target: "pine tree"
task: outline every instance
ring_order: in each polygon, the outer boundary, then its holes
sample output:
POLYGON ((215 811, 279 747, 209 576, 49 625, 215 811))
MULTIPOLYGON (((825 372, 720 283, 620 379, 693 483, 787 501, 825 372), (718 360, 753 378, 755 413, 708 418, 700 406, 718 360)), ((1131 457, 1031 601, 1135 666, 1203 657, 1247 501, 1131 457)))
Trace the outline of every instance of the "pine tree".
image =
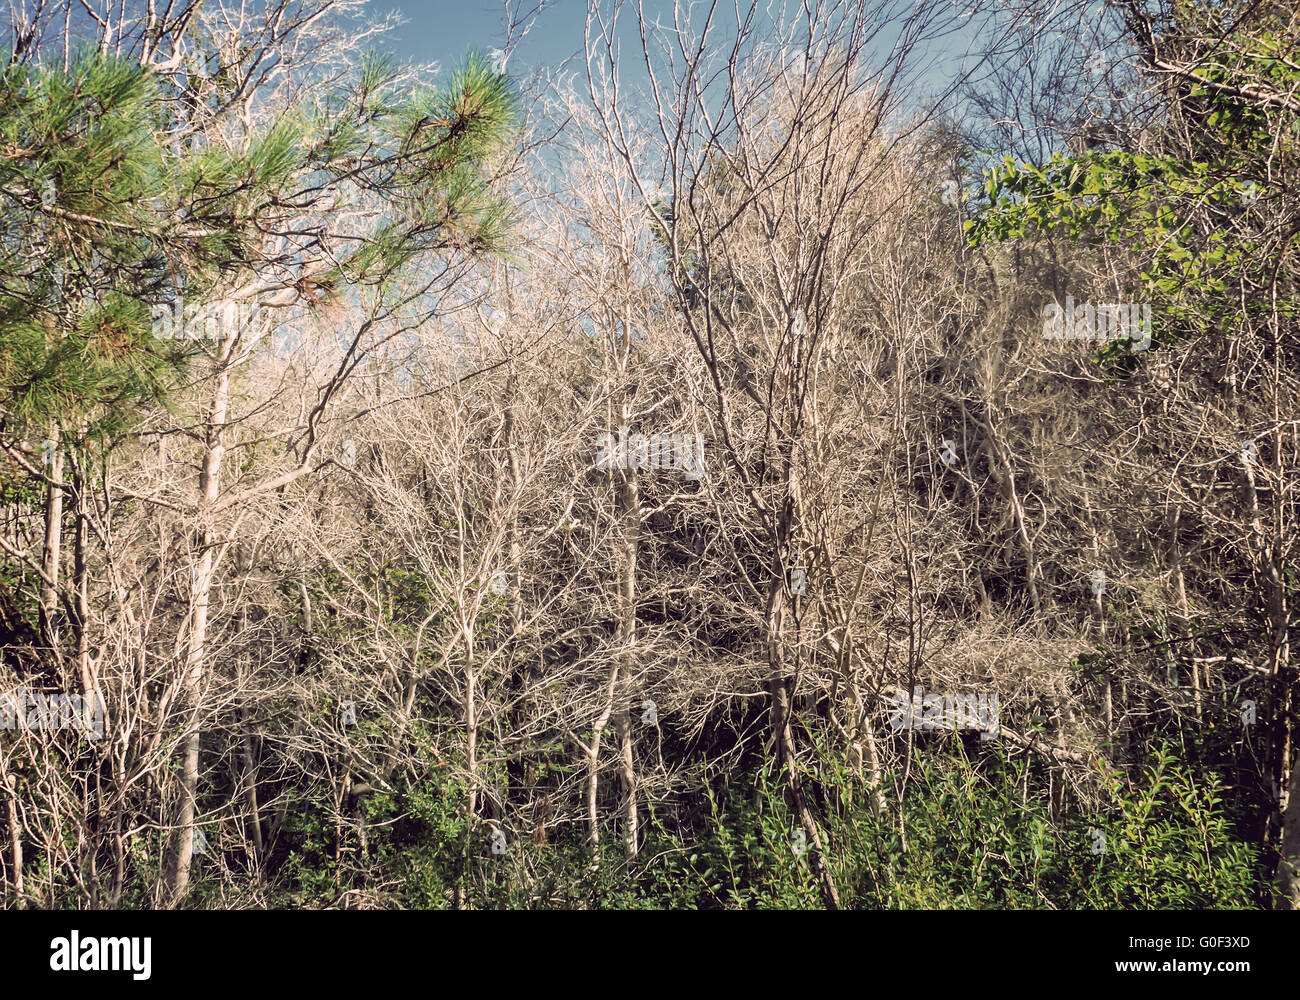
MULTIPOLYGON (((470 256, 503 250, 510 223, 508 203, 496 192, 491 166, 512 139, 517 103, 509 80, 475 53, 444 86, 400 94, 393 65, 383 58, 366 58, 348 86, 299 99, 253 128, 230 122, 230 80, 213 73, 196 45, 193 72, 165 78, 104 54, 83 57, 71 70, 10 65, 0 81, 0 189, 6 220, 0 240, 0 440, 13 463, 45 487, 45 540, 38 566, 41 641, 48 649, 44 673, 90 693, 95 685, 86 632, 87 475, 89 451, 124 431, 140 408, 167 403, 168 387, 183 367, 210 362, 193 372, 212 386, 197 433, 203 452, 195 504, 197 553, 183 655, 187 709, 197 708, 208 657, 206 615, 215 531, 207 513, 220 494, 232 365, 239 355, 225 334, 214 352, 154 336, 150 311, 182 296, 187 305, 273 298, 277 304, 315 308, 366 291, 389 311, 425 293, 445 268, 430 265, 432 255, 470 256), (370 222, 329 247, 320 224, 303 240, 304 218, 350 201, 371 207, 370 222), (71 588, 60 579, 65 494, 75 507, 75 557, 71 588), (59 628, 60 605, 74 626, 74 658, 59 628), (65 477, 68 449, 81 454, 65 477)), ((194 841, 199 739, 197 712, 191 712, 168 880, 174 900, 186 893, 194 841)), ((16 600, 0 592, 0 611, 7 620, 16 600)), ((311 457, 315 422, 302 452, 311 457)), ((306 459, 292 475, 310 471, 306 459)))

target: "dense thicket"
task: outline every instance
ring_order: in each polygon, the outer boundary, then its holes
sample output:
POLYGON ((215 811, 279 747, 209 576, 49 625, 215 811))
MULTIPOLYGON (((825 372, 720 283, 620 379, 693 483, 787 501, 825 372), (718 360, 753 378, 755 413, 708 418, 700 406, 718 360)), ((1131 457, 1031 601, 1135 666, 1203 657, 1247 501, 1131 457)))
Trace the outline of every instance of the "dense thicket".
POLYGON ((138 19, 112 10, 70 39, 53 7, 15 31, 0 98, 0 548, 0 689, 24 706, 0 733, 0 873, 7 907, 1294 907, 1300 904, 1300 775, 1291 638, 1297 536, 1297 15, 1281 4, 1156 3, 951 5, 893 0, 815 5, 790 24, 685 17, 674 36, 645 32, 649 83, 635 91, 614 53, 635 7, 591 5, 585 75, 519 85, 479 55, 435 77, 356 53, 378 23, 361 0, 282 0, 270 10, 194 4, 138 19), (937 98, 931 57, 969 30, 976 53, 937 98), (36 693, 86 696, 78 725, 39 726, 36 693))

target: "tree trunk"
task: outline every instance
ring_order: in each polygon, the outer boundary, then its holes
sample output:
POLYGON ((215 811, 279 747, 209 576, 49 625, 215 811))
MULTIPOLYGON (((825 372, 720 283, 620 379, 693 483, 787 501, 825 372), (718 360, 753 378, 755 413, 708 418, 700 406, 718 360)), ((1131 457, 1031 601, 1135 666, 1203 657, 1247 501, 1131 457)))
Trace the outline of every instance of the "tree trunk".
POLYGON ((190 714, 188 732, 185 739, 180 804, 175 826, 175 841, 168 872, 167 883, 172 905, 178 904, 188 892, 193 851, 199 770, 200 733, 199 713, 207 650, 206 646, 210 588, 214 569, 214 547, 217 541, 211 510, 220 494, 225 425, 229 404, 229 360, 232 345, 227 340, 222 346, 206 429, 204 455, 199 479, 198 530, 199 556, 191 574, 191 610, 182 690, 186 709, 190 714))
POLYGON ((1280 895, 1278 905, 1280 909, 1300 909, 1300 757, 1299 755, 1290 772, 1288 803, 1283 818, 1282 835, 1276 885, 1280 895))
POLYGON ((784 616, 784 575, 776 571, 769 594, 767 625, 767 641, 770 673, 769 678, 770 718, 779 769, 783 769, 791 807, 811 847, 811 864, 821 883, 824 900, 828 909, 840 909, 839 895, 824 855, 824 849, 819 829, 807 805, 798 768, 790 720, 789 690, 784 668, 784 655, 781 647, 784 616))
POLYGON ((42 637, 55 657, 60 656, 57 627, 58 609, 58 584, 60 572, 63 502, 63 490, 58 484, 63 480, 64 457, 61 445, 59 429, 57 423, 51 433, 55 446, 48 472, 51 483, 47 488, 46 495, 45 527, 42 556, 42 581, 39 612, 42 637))
POLYGON ((6 817, 9 830, 12 874, 11 879, 16 908, 25 909, 23 871, 23 853, 22 834, 15 793, 16 780, 0 767, 0 792, 5 795, 6 817))
MULTIPOLYGON (((619 590, 620 603, 618 633, 619 654, 625 665, 622 674, 624 679, 631 676, 635 662, 638 554, 641 519, 637 470, 629 469, 621 473, 619 506, 622 525, 623 573, 619 590)), ((613 719, 619 744, 621 785, 624 798, 624 841, 629 855, 636 855, 638 848, 638 812, 636 798, 636 777, 628 698, 620 699, 613 719)), ((625 402, 625 415, 629 408, 625 402)))
POLYGON ((615 691, 619 672, 617 655, 611 663, 606 678, 606 691, 603 709, 593 724, 592 742, 588 754, 587 777, 587 798, 588 840, 593 846, 599 843, 599 836, 597 803, 599 758, 603 732, 613 713, 615 691))
POLYGON ((75 621, 78 671, 87 715, 85 722, 89 725, 97 700, 97 686, 90 653, 89 624, 89 576, 87 559, 89 526, 89 508, 85 472, 79 469, 74 479, 75 513, 74 555, 73 576, 77 616, 75 621))

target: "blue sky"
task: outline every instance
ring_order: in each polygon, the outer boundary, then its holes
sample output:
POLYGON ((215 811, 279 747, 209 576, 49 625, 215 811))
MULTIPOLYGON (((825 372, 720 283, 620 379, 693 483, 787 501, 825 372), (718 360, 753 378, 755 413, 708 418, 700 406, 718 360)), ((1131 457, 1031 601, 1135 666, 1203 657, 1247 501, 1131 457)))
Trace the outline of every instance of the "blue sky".
MULTIPOLYGON (((389 46, 397 56, 422 61, 437 60, 445 66, 453 65, 471 46, 485 49, 499 47, 503 39, 503 7, 499 0, 376 0, 373 6, 380 10, 398 10, 409 23, 389 38, 389 46)), ((542 15, 517 52, 517 57, 526 67, 553 66, 581 49, 587 0, 555 0, 542 15)))
MULTIPOLYGON (((502 0, 374 0, 372 10, 400 12, 409 23, 389 36, 386 45, 400 60, 437 61, 446 69, 456 65, 470 48, 499 48, 505 35, 502 0)), ((578 56, 571 68, 580 71, 587 0, 551 0, 511 59, 507 70, 519 79, 538 68, 554 69, 566 58, 578 56)), ((961 30, 925 41, 911 70, 929 87, 941 88, 963 61, 976 32, 961 30)), ((623 62, 625 82, 634 88, 644 81, 644 71, 639 68, 640 45, 628 10, 621 19, 625 51, 638 57, 623 62)), ((669 24, 674 0, 644 0, 645 12, 652 18, 661 13, 669 24)), ((877 57, 884 57, 893 34, 888 32, 876 42, 877 57)), ((785 0, 786 9, 795 16, 802 5, 798 0, 785 0)), ((732 6, 725 2, 719 6, 720 25, 732 6)), ((899 0, 891 5, 896 11, 907 10, 908 4, 899 0)), ((532 6, 532 0, 521 0, 524 6, 532 6)))

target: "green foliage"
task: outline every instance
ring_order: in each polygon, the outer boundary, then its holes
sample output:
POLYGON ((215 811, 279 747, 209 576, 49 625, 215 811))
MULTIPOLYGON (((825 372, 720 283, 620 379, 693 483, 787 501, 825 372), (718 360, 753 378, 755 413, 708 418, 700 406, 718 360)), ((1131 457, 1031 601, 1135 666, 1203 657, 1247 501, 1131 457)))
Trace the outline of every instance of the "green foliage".
MULTIPOLYGON (((1157 750, 1132 785, 1109 773, 1103 779, 1109 805, 1095 816, 1075 806, 1059 817, 1051 814, 1046 770, 996 756, 974 763, 959 752, 923 751, 913 767, 901 813, 874 814, 862 789, 847 783, 822 787, 825 798, 843 803, 821 822, 844 905, 857 908, 938 909, 1028 908, 1077 909, 1251 907, 1267 892, 1254 847, 1237 838, 1225 814, 1216 775, 1196 772, 1165 747, 1157 750)), ((673 811, 672 825, 660 808, 648 812, 639 856, 628 858, 614 829, 603 828, 600 848, 593 850, 580 827, 567 827, 543 846, 512 830, 506 855, 492 855, 487 822, 469 830, 460 807, 465 790, 435 773, 390 795, 367 797, 364 815, 370 830, 367 876, 332 859, 332 823, 316 812, 324 803, 294 802, 306 811, 293 828, 297 840, 277 878, 278 891, 325 906, 347 889, 376 884, 393 887, 385 905, 407 908, 447 908, 459 887, 463 905, 476 908, 727 909, 813 909, 822 905, 809 851, 801 851, 792 815, 770 770, 737 775, 721 788, 705 782, 673 811)))
MULTIPOLYGON (((1300 313, 1300 294, 1289 277, 1291 235, 1269 230, 1271 188, 1294 176, 1300 124, 1293 113, 1270 107, 1261 95, 1294 93, 1300 82, 1300 70, 1279 56, 1286 44, 1268 30, 1234 31, 1215 53, 1200 53, 1190 80, 1182 81, 1176 107, 1190 127, 1170 130, 1153 152, 1096 149, 1075 155, 1057 154, 1044 164, 1018 163, 1009 157, 985 171, 985 200, 976 216, 964 224, 970 245, 1028 239, 1041 234, 1065 237, 1085 253, 1106 245, 1126 247, 1140 263, 1133 295, 1153 304, 1155 346, 1205 334, 1231 336, 1274 310, 1290 318, 1300 313), (1276 296, 1242 291, 1266 288, 1280 281, 1276 296)), ((1169 29, 1164 45, 1176 45, 1183 31, 1199 37, 1195 22, 1205 11, 1186 7, 1169 29)), ((1098 361, 1114 360, 1123 345, 1113 345, 1099 353, 1098 361)))
POLYGON ((81 58, 69 72, 8 66, 0 91, 0 142, 17 153, 0 159, 0 192, 7 203, 3 237, 0 241, 0 406, 22 426, 30 424, 43 431, 51 420, 114 419, 131 403, 160 399, 173 360, 158 351, 148 331, 148 308, 139 297, 157 282, 163 261, 155 204, 169 200, 162 151, 155 137, 160 97, 154 80, 136 65, 97 55, 81 58))
POLYGON ((1215 775, 1197 776, 1176 758, 1170 746, 1155 748, 1152 761, 1140 772, 1141 779, 1128 785, 1116 772, 1105 775, 1115 807, 1108 822, 1095 824, 1105 835, 1105 848, 1081 874, 1081 889, 1089 906, 1099 908, 1181 909, 1186 908, 1241 908, 1253 906, 1255 847, 1233 839, 1222 806, 1221 787, 1215 775))
POLYGON ((896 829, 875 828, 890 875, 882 904, 904 908, 1037 908, 1074 909, 1248 907, 1256 905, 1261 886, 1253 847, 1236 838, 1224 815, 1217 777, 1211 773, 1196 774, 1161 748, 1132 787, 1110 774, 1106 783, 1109 805, 1103 816, 1093 816, 1076 808, 1054 819, 1041 775, 1027 774, 1025 762, 994 761, 991 767, 974 767, 963 759, 923 759, 915 769, 903 815, 907 851, 896 829))

